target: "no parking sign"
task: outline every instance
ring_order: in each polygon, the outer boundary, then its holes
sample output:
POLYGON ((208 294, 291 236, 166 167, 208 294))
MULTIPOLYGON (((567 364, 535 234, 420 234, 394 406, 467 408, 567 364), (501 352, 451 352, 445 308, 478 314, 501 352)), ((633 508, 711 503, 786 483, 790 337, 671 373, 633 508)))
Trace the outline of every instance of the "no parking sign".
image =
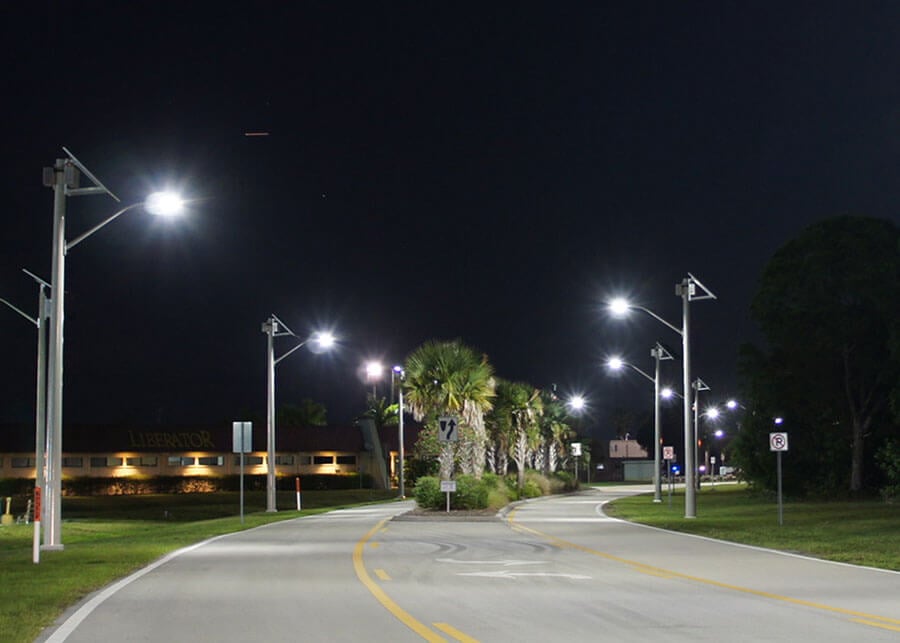
POLYGON ((770 451, 777 452, 784 452, 788 451, 788 433, 784 432, 773 432, 769 434, 770 451))

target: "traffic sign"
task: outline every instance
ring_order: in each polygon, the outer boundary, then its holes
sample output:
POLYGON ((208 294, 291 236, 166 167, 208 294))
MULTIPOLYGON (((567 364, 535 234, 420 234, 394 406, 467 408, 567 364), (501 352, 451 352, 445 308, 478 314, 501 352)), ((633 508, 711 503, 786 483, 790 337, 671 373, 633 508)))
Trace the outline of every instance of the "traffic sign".
POLYGON ((663 446, 663 460, 675 460, 675 448, 672 446, 663 446))
POLYGON ((441 492, 457 492, 456 484, 456 480, 441 480, 440 484, 441 486, 441 492))
POLYGON ((442 416, 438 418, 439 425, 438 428, 438 439, 442 442, 454 442, 458 441, 458 418, 455 416, 442 416))
POLYGON ((246 422, 236 421, 232 423, 233 425, 233 453, 248 453, 252 451, 252 422, 246 422))
POLYGON ((770 451, 777 452, 788 452, 788 433, 784 432, 773 432, 769 434, 770 451))

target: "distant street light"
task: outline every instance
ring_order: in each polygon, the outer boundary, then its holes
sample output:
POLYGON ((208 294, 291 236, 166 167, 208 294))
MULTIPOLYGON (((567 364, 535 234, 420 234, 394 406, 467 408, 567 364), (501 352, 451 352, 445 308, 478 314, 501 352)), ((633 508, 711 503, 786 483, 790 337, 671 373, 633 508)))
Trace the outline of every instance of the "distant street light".
POLYGON ((175 195, 158 193, 151 195, 144 201, 125 206, 86 232, 69 242, 65 238, 66 198, 72 196, 106 194, 119 202, 118 197, 110 191, 67 149, 62 147, 68 158, 56 159, 53 168, 44 168, 44 185, 54 190, 52 261, 52 307, 50 313, 50 337, 48 366, 47 425, 47 462, 46 491, 44 498, 46 513, 43 549, 63 550, 61 538, 62 414, 63 388, 63 335, 65 280, 65 258, 68 251, 126 212, 141 207, 151 214, 168 216, 180 213, 183 208, 183 201, 175 195), (94 184, 90 187, 79 187, 81 173, 94 184))
POLYGON ((696 435, 691 419, 691 410, 688 401, 692 398, 690 372, 691 361, 690 348, 690 302, 705 299, 713 299, 717 297, 695 277, 689 273, 676 287, 676 295, 681 297, 683 302, 682 329, 678 328, 647 308, 632 303, 623 298, 615 298, 609 302, 608 308, 614 315, 621 316, 625 314, 631 309, 641 310, 682 336, 683 350, 682 362, 683 366, 683 394, 685 402, 683 420, 685 440, 685 518, 696 518, 696 497, 694 492, 696 435), (698 287, 703 293, 698 295, 698 287))
POLYGON ((366 379, 372 382, 372 397, 374 402, 376 394, 377 381, 383 376, 384 367, 382 363, 376 360, 372 360, 365 363, 366 379))
POLYGON ((573 411, 577 413, 585 409, 587 403, 585 399, 582 395, 575 394, 570 397, 567 402, 567 406, 573 411))
POLYGON ((401 365, 395 365, 392 370, 392 388, 395 375, 399 378, 398 397, 398 417, 399 425, 398 429, 399 451, 399 495, 401 499, 405 498, 405 459, 404 436, 404 400, 403 383, 405 379, 405 371, 401 365))
POLYGON ((275 366, 285 358, 302 347, 312 342, 317 346, 320 353, 330 348, 335 344, 335 337, 329 332, 315 332, 276 359, 274 353, 274 337, 289 336, 301 339, 285 325, 282 321, 272 314, 268 320, 262 324, 262 332, 267 335, 267 485, 266 512, 277 512, 276 501, 276 477, 275 452, 276 448, 275 387, 275 366))
POLYGON ((660 474, 661 466, 661 430, 660 397, 671 397, 671 389, 664 389, 669 391, 669 395, 665 396, 660 388, 660 361, 675 359, 658 341, 650 353, 655 362, 655 375, 652 377, 636 366, 624 362, 619 358, 613 358, 609 360, 610 367, 617 370, 627 365, 650 381, 654 383, 654 497, 653 502, 657 503, 661 502, 661 478, 660 474))

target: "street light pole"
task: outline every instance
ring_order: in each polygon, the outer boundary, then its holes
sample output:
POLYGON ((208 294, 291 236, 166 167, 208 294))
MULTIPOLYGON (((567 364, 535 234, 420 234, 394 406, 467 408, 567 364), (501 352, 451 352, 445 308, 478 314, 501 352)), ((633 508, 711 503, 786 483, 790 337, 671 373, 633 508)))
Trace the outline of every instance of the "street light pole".
POLYGON ((405 457, 404 434, 404 401, 403 382, 405 378, 405 370, 400 366, 393 366, 393 372, 399 376, 398 399, 399 437, 399 495, 401 499, 405 498, 405 457))
POLYGON ((126 206, 67 244, 65 237, 66 197, 71 196, 106 194, 118 202, 119 198, 108 189, 67 149, 62 147, 68 158, 56 160, 53 167, 44 169, 44 186, 54 189, 50 329, 47 384, 47 466, 45 506, 44 550, 62 550, 61 531, 62 410, 63 394, 63 342, 65 275, 65 258, 67 251, 90 236, 126 211, 142 206, 153 214, 166 215, 180 213, 183 203, 179 198, 169 196, 158 198, 159 194, 152 195, 145 201, 126 206), (79 187, 79 178, 82 173, 94 184, 89 187, 79 187))
POLYGON ((690 302, 696 300, 717 298, 714 294, 695 278, 691 273, 676 286, 676 295, 682 297, 683 307, 683 326, 681 331, 683 346, 683 384, 684 402, 685 464, 685 518, 696 518, 696 496, 695 492, 696 454, 696 433, 694 425, 691 421, 691 409, 689 401, 692 399, 691 390, 690 317, 690 302), (701 295, 697 294, 697 286, 705 292, 701 295))
POLYGON ((267 477, 266 512, 277 512, 276 501, 276 467, 275 463, 276 453, 275 382, 275 367, 284 359, 311 341, 316 342, 322 349, 329 349, 335 342, 334 336, 328 332, 317 332, 303 340, 278 358, 274 354, 274 337, 289 335, 299 339, 279 318, 273 314, 262 324, 261 331, 267 335, 267 477))
POLYGON ((660 387, 660 361, 665 360, 672 360, 673 357, 658 341, 655 346, 651 351, 651 355, 655 361, 654 392, 654 495, 653 503, 661 503, 661 478, 660 474, 661 464, 661 446, 660 387))

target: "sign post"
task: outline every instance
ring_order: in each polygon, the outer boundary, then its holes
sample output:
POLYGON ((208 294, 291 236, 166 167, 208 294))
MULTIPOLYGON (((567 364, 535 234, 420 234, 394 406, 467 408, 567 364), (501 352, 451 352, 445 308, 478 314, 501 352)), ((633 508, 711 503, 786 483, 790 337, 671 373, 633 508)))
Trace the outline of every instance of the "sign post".
POLYGON ((441 491, 446 493, 446 512, 449 513, 450 509, 450 492, 456 492, 456 480, 441 480, 441 491))
POLYGON ((663 446, 663 458, 666 462, 667 468, 668 503, 671 509, 672 503, 672 494, 673 488, 671 470, 671 464, 675 457, 675 450, 673 446, 663 446))
POLYGON ((777 485, 778 507, 778 520, 779 526, 783 526, 783 508, 782 485, 782 453, 788 451, 788 433, 784 432, 773 432, 769 434, 770 450, 776 452, 777 462, 777 485))
POLYGON ((301 483, 300 478, 298 475, 295 479, 296 491, 296 502, 297 512, 301 511, 301 483))
POLYGON ((244 524, 244 463, 245 453, 252 451, 252 422, 240 421, 233 421, 233 453, 240 453, 240 516, 241 524, 244 524))

